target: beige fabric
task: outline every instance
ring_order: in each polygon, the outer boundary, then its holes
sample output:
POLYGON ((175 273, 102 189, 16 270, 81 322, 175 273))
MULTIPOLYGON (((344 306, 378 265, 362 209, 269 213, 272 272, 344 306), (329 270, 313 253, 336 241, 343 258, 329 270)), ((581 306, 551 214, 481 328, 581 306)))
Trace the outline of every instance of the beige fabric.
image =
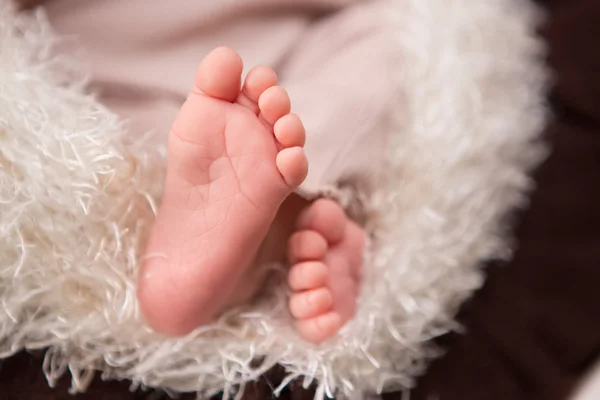
POLYGON ((383 21, 385 2, 352 0, 230 0, 209 1, 187 0, 157 1, 135 0, 55 0, 47 6, 51 23, 58 32, 73 38, 69 43, 76 49, 85 68, 91 71, 94 86, 107 106, 131 121, 133 135, 152 130, 166 133, 189 89, 198 63, 213 47, 226 45, 240 51, 247 69, 257 64, 266 64, 274 67, 291 96, 294 110, 304 119, 308 135, 306 149, 311 164, 309 176, 301 189, 309 195, 343 181, 359 180, 372 183, 377 170, 379 154, 385 138, 377 127, 388 108, 388 99, 399 90, 389 83, 392 72, 390 36, 383 21))

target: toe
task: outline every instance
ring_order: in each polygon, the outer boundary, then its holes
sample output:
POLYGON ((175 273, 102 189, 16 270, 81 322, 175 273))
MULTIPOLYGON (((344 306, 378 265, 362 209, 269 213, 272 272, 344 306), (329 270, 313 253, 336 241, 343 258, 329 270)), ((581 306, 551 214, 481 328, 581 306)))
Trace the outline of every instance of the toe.
POLYGON ((328 268, 324 263, 316 261, 312 261, 310 262, 305 262, 294 265, 290 270, 288 277, 288 282, 291 289, 297 291, 315 289, 323 286, 327 283, 328 275, 328 268))
POLYGON ((291 236, 288 241, 288 254, 291 262, 311 260, 318 260, 323 258, 327 250, 327 242, 322 235, 315 231, 309 230, 299 231, 291 236))
POLYGON ((276 121, 273 128, 275 136, 279 142, 284 147, 292 147, 297 146, 302 147, 305 143, 305 129, 303 124, 299 117, 295 114, 287 114, 276 121))
POLYGON ((346 229, 347 219, 344 211, 338 203, 329 199, 319 199, 306 209, 299 218, 297 226, 301 229, 310 229, 315 230, 323 235, 329 243, 334 244, 339 242, 343 237, 346 229))
POLYGON ((318 343, 330 338, 342 327, 342 320, 340 315, 335 312, 329 312, 329 313, 313 318, 300 321, 297 322, 297 327, 300 334, 306 339, 312 342, 318 343))
POLYGON ((327 312, 333 306, 333 297, 331 292, 327 287, 322 287, 317 289, 305 291, 291 296, 289 305, 291 314, 296 318, 299 319, 311 318, 327 312))
POLYGON ((292 188, 295 188, 301 185, 308 173, 308 162, 304 151, 299 147, 293 147, 284 149, 279 152, 276 158, 276 164, 278 169, 288 186, 292 188))
POLYGON ((241 76, 243 65, 241 57, 234 50, 224 47, 219 47, 211 52, 201 63, 196 76, 196 89, 202 93, 220 99, 228 101, 234 101, 238 96, 240 90, 241 76))
POLYGON ((272 125, 279 119, 285 115, 290 113, 291 107, 291 102, 288 94, 286 90, 278 86, 273 86, 264 91, 260 96, 258 102, 261 117, 267 122, 272 125))
POLYGON ((264 66, 257 66, 250 70, 246 78, 241 91, 236 102, 250 109, 257 114, 259 113, 258 100, 265 90, 276 85, 278 80, 276 73, 271 68, 264 66))

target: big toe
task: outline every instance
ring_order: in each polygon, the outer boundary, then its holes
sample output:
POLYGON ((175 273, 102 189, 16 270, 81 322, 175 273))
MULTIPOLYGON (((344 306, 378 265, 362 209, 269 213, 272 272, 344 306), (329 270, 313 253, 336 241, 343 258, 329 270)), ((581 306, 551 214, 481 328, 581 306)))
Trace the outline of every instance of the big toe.
POLYGON ((241 76, 243 68, 243 63, 240 55, 233 50, 226 47, 219 47, 207 55, 201 63, 196 76, 196 89, 202 93, 215 98, 228 101, 233 101, 237 98, 240 91, 241 81, 241 76))
POLYGON ((345 232, 347 220, 345 213, 341 206, 333 200, 323 198, 316 201, 304 211, 299 218, 298 223, 300 229, 311 229, 316 231, 323 235, 329 243, 334 244, 339 242, 343 237, 345 232))

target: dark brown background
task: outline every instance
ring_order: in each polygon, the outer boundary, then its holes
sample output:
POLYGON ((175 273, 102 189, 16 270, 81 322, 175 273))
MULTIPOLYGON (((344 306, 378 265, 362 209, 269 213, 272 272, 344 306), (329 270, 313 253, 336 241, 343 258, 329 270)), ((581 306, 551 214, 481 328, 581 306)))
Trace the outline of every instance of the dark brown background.
MULTIPOLYGON (((446 356, 434 362, 411 396, 412 400, 565 400, 600 354, 600 0, 539 0, 548 10, 550 19, 541 32, 551 45, 549 63, 556 72, 556 85, 550 99, 556 111, 556 119, 547 130, 547 138, 554 146, 554 152, 537 173, 538 191, 534 194, 531 209, 523 215, 518 230, 520 246, 513 261, 507 265, 489 265, 487 283, 462 310, 460 319, 469 330, 465 336, 449 335, 438 341, 448 350, 446 356)), ((41 355, 21 354, 0 364, 0 400, 53 400, 68 399, 68 378, 63 379, 56 389, 49 389, 41 372, 41 355)), ((156 394, 128 392, 128 383, 105 383, 97 380, 86 394, 75 398, 120 400, 158 398, 156 394)), ((247 399, 270 399, 270 385, 276 386, 282 375, 277 369, 247 391, 247 399)), ((313 393, 303 391, 294 385, 282 394, 283 399, 312 399, 313 393)), ((399 394, 390 394, 387 399, 401 398, 399 394)))

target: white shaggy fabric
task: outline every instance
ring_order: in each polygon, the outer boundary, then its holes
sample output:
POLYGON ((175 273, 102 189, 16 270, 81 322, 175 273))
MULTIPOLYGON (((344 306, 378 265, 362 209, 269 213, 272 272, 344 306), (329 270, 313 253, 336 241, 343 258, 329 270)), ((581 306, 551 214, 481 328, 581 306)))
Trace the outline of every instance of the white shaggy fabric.
POLYGON ((345 327, 339 337, 320 346, 306 345, 295 333, 285 306, 285 289, 280 285, 270 296, 252 309, 238 310, 182 339, 164 339, 143 327, 135 298, 136 272, 143 242, 161 191, 165 149, 119 142, 125 128, 114 116, 84 92, 84 81, 62 59, 51 57, 53 42, 44 19, 18 16, 4 3, 0 7, 0 192, 0 357, 8 357, 22 348, 49 348, 44 367, 51 384, 69 368, 75 390, 85 390, 94 369, 103 371, 106 378, 127 378, 138 384, 180 391, 197 390, 207 395, 221 390, 230 395, 277 363, 285 365, 291 379, 304 376, 306 385, 318 379, 317 397, 369 394, 409 387, 433 352, 425 341, 456 327, 452 318, 461 302, 483 281, 478 265, 484 259, 507 256, 502 219, 512 208, 524 205, 531 182, 526 173, 541 160, 545 150, 538 140, 547 113, 543 103, 546 73, 541 66, 544 46, 533 34, 539 16, 525 0, 399 0, 390 2, 390 13, 398 27, 398 77, 406 91, 391 108, 398 117, 381 128, 394 130, 394 142, 389 146, 390 173, 384 186, 366 203, 373 218, 368 230, 377 238, 366 266, 366 277, 357 318, 345 327))

